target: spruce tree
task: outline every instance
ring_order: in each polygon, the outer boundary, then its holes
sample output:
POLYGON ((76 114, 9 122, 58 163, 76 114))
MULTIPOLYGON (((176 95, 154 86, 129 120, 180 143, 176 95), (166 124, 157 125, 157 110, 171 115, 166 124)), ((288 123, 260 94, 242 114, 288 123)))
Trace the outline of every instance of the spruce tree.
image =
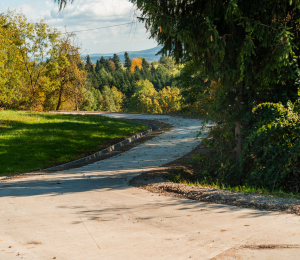
POLYGON ((147 60, 144 58, 142 58, 142 67, 145 69, 149 69, 150 65, 148 61, 147 63, 147 60))
POLYGON ((118 70, 122 67, 119 56, 116 54, 114 54, 112 60, 115 64, 117 70, 118 70))
POLYGON ((128 69, 126 70, 130 70, 131 65, 131 61, 129 57, 129 55, 126 51, 124 55, 125 59, 124 67, 128 69))
POLYGON ((99 73, 102 67, 102 66, 99 60, 97 60, 96 63, 95 72, 98 73, 99 73))
POLYGON ((91 62, 90 56, 88 54, 86 57, 86 61, 85 68, 88 72, 92 72, 93 70, 93 66, 91 62))

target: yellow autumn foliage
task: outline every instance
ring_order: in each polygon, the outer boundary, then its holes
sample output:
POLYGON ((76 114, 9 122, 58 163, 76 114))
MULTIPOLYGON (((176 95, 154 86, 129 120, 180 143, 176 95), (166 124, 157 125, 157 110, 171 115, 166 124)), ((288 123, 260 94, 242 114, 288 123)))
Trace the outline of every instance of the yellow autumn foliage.
POLYGON ((136 83, 135 94, 131 97, 130 101, 129 110, 133 112, 150 113, 173 113, 181 109, 181 98, 180 91, 177 87, 173 88, 169 87, 164 88, 158 92, 155 89, 152 83, 148 80, 142 80, 136 83))
POLYGON ((138 58, 134 58, 131 63, 130 72, 133 73, 135 72, 136 68, 136 67, 141 70, 142 68, 142 59, 138 58))

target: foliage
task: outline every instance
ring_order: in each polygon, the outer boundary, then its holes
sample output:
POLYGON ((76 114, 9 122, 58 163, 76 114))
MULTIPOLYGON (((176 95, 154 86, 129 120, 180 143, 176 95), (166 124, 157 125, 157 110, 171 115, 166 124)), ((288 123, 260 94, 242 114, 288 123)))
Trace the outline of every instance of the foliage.
POLYGON ((216 121, 216 116, 217 118, 215 107, 213 106, 219 87, 220 89, 219 82, 209 81, 198 68, 193 61, 190 61, 185 64, 180 73, 180 75, 176 78, 178 86, 181 90, 181 93, 183 97, 183 105, 182 111, 186 113, 190 113, 200 115, 204 117, 208 115, 211 119, 213 117, 216 121))
POLYGON ((211 118, 217 121, 222 119, 224 123, 235 129, 237 159, 239 159, 245 132, 251 122, 249 113, 255 105, 263 102, 296 101, 298 88, 295 82, 297 75, 294 68, 298 63, 300 38, 295 35, 299 35, 300 1, 260 1, 242 1, 230 0, 225 2, 219 0, 214 2, 202 0, 196 1, 159 1, 131 0, 142 13, 139 20, 147 25, 152 38, 156 39, 159 44, 163 46, 162 53, 170 55, 178 61, 186 61, 193 60, 199 71, 210 81, 220 82, 220 86, 213 104, 216 118, 211 118), (282 97, 285 92, 285 100, 275 100, 282 97))
POLYGON ((172 88, 170 86, 166 86, 168 87, 164 88, 157 93, 157 97, 159 105, 159 111, 160 111, 165 114, 174 113, 180 111, 181 106, 181 102, 182 96, 181 98, 180 90, 177 88, 176 87, 172 88))
POLYGON ((129 57, 129 54, 126 52, 125 51, 124 58, 125 56, 125 60, 124 67, 127 68, 129 71, 131 67, 131 61, 129 57))
POLYGON ((37 111, 59 109, 63 105, 64 109, 72 110, 79 107, 82 101, 85 91, 86 73, 82 70, 83 66, 79 53, 79 48, 74 43, 75 35, 66 33, 66 37, 61 37, 59 32, 55 29, 50 27, 42 20, 36 23, 30 23, 22 13, 8 11, 1 14, 1 32, 3 39, 1 50, 2 60, 1 58, 2 66, 0 78, 0 105, 6 108, 27 109, 37 111))
POLYGON ((81 89, 85 86, 86 80, 86 73, 82 70, 78 69, 83 63, 80 57, 79 48, 72 43, 72 39, 76 38, 74 34, 71 33, 62 38, 59 47, 59 51, 58 55, 57 64, 53 64, 53 70, 49 73, 54 77, 53 82, 56 78, 58 87, 56 92, 58 99, 56 110, 59 110, 62 104, 68 100, 74 100, 75 102, 76 108, 78 108, 80 104, 80 100, 83 100, 81 95, 85 92, 81 89))
POLYGON ((150 113, 173 113, 180 110, 180 105, 181 97, 179 88, 172 88, 168 87, 164 88, 158 92, 155 89, 152 83, 148 80, 141 80, 136 83, 135 94, 131 97, 129 105, 129 110, 133 112, 150 113))
POLYGON ((130 72, 133 73, 137 70, 136 69, 137 67, 140 71, 142 68, 142 62, 143 62, 142 60, 138 58, 134 58, 131 63, 130 72))
POLYGON ((286 191, 294 191, 298 192, 300 188, 300 169, 299 171, 300 132, 299 103, 294 103, 288 102, 286 106, 278 103, 262 103, 253 109, 255 121, 244 145, 244 166, 248 166, 246 180, 249 184, 254 184, 261 187, 266 187, 272 189, 277 189, 281 188, 286 191))
POLYGON ((148 127, 140 124, 92 115, 67 115, 43 113, 33 113, 21 112, 5 111, 0 113, 0 175, 7 175, 42 169, 66 162, 78 159, 103 149, 119 140, 147 129, 148 127))
MULTIPOLYGON (((138 59, 134 59, 130 64, 131 71, 127 69, 126 61, 123 68, 113 67, 110 64, 114 63, 115 65, 118 64, 118 56, 114 55, 113 59, 106 59, 102 56, 96 63, 95 70, 88 71, 87 80, 89 85, 93 88, 99 90, 103 95, 103 90, 105 86, 109 86, 111 88, 114 86, 117 90, 125 95, 123 108, 127 109, 129 102, 129 100, 134 93, 134 91, 136 88, 136 82, 143 80, 149 80, 154 86, 155 90, 159 91, 165 87, 174 85, 173 81, 178 72, 176 71, 176 67, 173 60, 173 69, 169 72, 165 65, 160 64, 157 69, 153 66, 150 67, 150 65, 145 58, 138 59)), ((127 53, 129 61, 130 59, 127 53)))
POLYGON ((122 107, 124 96, 124 94, 123 94, 116 89, 115 87, 109 88, 108 86, 104 86, 102 93, 103 98, 103 102, 102 109, 105 111, 118 112, 122 111, 122 107))
POLYGON ((6 16, 1 15, 0 18, 0 109, 3 107, 7 107, 11 106, 14 102, 19 101, 22 95, 21 91, 22 89, 22 71, 20 68, 19 55, 17 47, 14 43, 17 36, 15 31, 9 29, 4 25, 8 22, 6 16))
POLYGON ((24 15, 12 12, 8 12, 2 15, 5 21, 4 25, 9 30, 14 32, 15 36, 14 46, 18 49, 18 54, 19 58, 18 63, 20 66, 19 70, 23 71, 22 76, 25 87, 23 97, 26 97, 27 108, 35 110, 42 110, 43 108, 42 104, 45 100, 46 93, 52 90, 48 88, 47 80, 45 78, 45 73, 53 61, 57 60, 58 48, 60 33, 55 29, 50 27, 42 20, 39 22, 33 23, 29 23, 24 15))
POLYGON ((152 83, 148 80, 141 80, 136 83, 135 92, 135 94, 131 97, 130 101, 129 110, 133 112, 150 113, 159 113, 159 103, 157 99, 157 92, 154 87, 152 83))

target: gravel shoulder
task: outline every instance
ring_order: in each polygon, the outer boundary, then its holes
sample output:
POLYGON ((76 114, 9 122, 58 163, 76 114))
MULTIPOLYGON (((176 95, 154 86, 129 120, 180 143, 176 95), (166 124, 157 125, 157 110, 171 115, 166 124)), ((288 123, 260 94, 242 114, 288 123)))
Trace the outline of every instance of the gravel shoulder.
POLYGON ((146 172, 130 180, 129 185, 131 186, 140 188, 155 193, 159 193, 160 195, 177 197, 204 202, 228 205, 237 206, 239 207, 256 209, 264 211, 273 211, 286 213, 300 215, 300 200, 258 195, 233 192, 221 189, 204 187, 200 185, 196 186, 192 185, 173 183, 167 179, 168 174, 178 171, 178 170, 187 172, 193 174, 193 172, 197 171, 197 166, 188 163, 192 161, 191 155, 199 153, 205 153, 207 150, 200 144, 188 154, 172 162, 167 164, 162 167, 158 167, 155 171, 146 172))

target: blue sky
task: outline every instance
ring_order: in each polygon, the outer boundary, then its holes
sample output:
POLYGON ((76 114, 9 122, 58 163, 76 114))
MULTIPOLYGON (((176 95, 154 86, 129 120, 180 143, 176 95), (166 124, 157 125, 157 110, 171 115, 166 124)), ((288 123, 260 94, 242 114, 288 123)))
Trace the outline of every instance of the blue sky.
MULTIPOLYGON (((67 8, 61 13, 58 12, 58 5, 51 0, 0 0, 0 13, 4 12, 8 9, 20 11, 24 13, 30 22, 35 22, 44 19, 50 26, 55 27, 62 31, 66 27, 69 32, 108 26, 130 22, 134 21, 137 14, 133 5, 126 0, 77 0, 71 5, 69 4, 67 8)), ((128 25, 98 30, 77 33, 79 43, 82 45, 82 52, 86 54, 91 53, 108 53, 126 51, 135 51, 147 49, 157 46, 156 42, 150 39, 143 24, 138 23, 136 24, 128 25)))

